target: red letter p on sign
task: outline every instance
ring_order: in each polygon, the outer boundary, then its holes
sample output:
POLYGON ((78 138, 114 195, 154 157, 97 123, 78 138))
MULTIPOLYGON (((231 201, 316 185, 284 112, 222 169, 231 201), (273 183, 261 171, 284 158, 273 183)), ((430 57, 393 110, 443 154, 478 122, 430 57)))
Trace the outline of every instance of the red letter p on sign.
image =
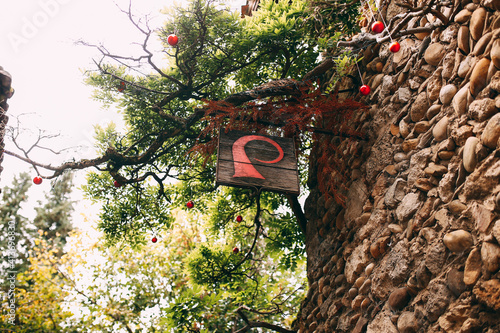
POLYGON ((233 177, 248 177, 252 178, 265 179, 255 168, 251 163, 248 157, 245 152, 245 146, 248 142, 258 140, 267 142, 273 145, 279 152, 279 156, 275 159, 270 161, 266 161, 262 160, 256 158, 256 160, 263 163, 272 164, 277 163, 283 159, 284 155, 283 150, 280 145, 273 140, 267 137, 256 135, 248 135, 242 137, 235 141, 232 148, 234 163, 234 169, 235 171, 233 177))

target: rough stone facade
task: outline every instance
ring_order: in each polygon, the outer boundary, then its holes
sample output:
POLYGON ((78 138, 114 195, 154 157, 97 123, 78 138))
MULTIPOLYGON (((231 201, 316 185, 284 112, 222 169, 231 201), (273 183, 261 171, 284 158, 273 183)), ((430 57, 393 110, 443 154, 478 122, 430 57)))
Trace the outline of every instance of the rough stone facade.
POLYGON ((11 88, 12 79, 11 75, 7 72, 0 65, 0 176, 3 169, 2 164, 4 152, 4 144, 5 130, 8 119, 6 113, 8 109, 7 99, 13 96, 14 91, 12 87, 11 88))
MULTIPOLYGON (((371 87, 372 93, 362 99, 372 107, 368 112, 361 112, 353 119, 352 126, 369 134, 369 140, 360 142, 351 150, 352 139, 338 139, 339 150, 354 155, 346 162, 348 173, 346 202, 343 206, 319 191, 315 171, 310 174, 309 185, 312 190, 304 208, 309 221, 306 236, 309 289, 298 316, 297 325, 299 332, 405 333, 416 332, 500 332, 500 13, 500 1, 496 0, 454 1, 460 7, 448 25, 429 34, 411 35, 398 39, 402 49, 394 54, 389 51, 387 43, 366 48, 361 68, 364 82, 371 87)), ((312 152, 311 171, 316 166, 314 156, 321 148, 320 140, 312 152)), ((428 14, 428 21, 437 19, 428 14)))

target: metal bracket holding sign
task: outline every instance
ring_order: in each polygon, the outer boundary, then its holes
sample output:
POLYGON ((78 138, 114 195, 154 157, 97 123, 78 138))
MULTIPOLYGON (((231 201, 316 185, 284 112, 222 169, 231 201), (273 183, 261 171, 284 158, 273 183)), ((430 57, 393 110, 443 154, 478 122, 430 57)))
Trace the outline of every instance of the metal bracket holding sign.
POLYGON ((217 171, 216 179, 217 185, 225 185, 239 187, 255 187, 271 191, 297 195, 300 194, 296 152, 293 139, 280 137, 266 136, 238 131, 233 131, 226 133, 222 129, 219 137, 217 171))

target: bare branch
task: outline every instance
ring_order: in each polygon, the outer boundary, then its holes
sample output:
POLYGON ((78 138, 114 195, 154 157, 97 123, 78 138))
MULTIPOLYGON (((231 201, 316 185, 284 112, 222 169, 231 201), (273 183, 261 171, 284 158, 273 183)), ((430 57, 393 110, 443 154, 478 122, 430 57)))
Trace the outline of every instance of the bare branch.
MULTIPOLYGON (((368 34, 359 34, 358 37, 350 41, 339 41, 337 44, 338 47, 350 47, 358 49, 360 48, 364 48, 371 44, 381 44, 390 40, 391 40, 391 36, 388 35, 383 37, 380 37, 376 35, 368 34)), ((429 26, 409 29, 392 34, 393 39, 412 34, 426 32, 432 32, 434 29, 443 25, 441 22, 437 24, 433 24, 429 26)))
POLYGON ((55 178, 60 175, 66 170, 77 170, 92 167, 98 166, 104 163, 109 160, 106 155, 92 160, 84 159, 77 162, 68 162, 56 167, 49 164, 44 164, 34 161, 29 158, 24 157, 11 151, 5 150, 4 153, 10 155, 30 164, 34 167, 38 167, 55 172, 54 175, 45 177, 43 178, 50 179, 55 178))
POLYGON ((417 33, 427 32, 431 32, 437 28, 447 25, 454 11, 452 9, 450 17, 444 16, 439 9, 440 7, 447 6, 454 6, 449 2, 437 4, 437 10, 435 7, 436 0, 431 0, 427 3, 418 7, 413 7, 412 5, 399 3, 398 5, 407 9, 408 9, 408 12, 396 15, 391 19, 386 30, 381 35, 376 35, 365 33, 358 34, 352 41, 341 41, 337 43, 337 47, 352 47, 357 49, 367 47, 367 46, 375 43, 380 44, 396 38, 417 33), (423 17, 429 13, 431 13, 439 19, 429 26, 413 28, 402 30, 413 17, 423 17))

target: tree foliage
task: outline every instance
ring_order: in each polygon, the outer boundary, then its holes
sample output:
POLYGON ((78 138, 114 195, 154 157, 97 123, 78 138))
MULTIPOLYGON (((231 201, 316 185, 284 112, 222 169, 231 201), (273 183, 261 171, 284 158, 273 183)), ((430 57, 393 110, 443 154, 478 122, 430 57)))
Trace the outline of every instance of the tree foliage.
MULTIPOLYGON (((144 37, 141 47, 142 54, 131 56, 114 54, 103 46, 89 44, 101 52, 103 58, 96 62, 98 70, 87 72, 87 82, 96 88, 95 97, 107 104, 115 104, 120 108, 126 122, 125 132, 119 132, 112 124, 106 128, 96 127, 98 157, 94 159, 69 162, 57 167, 30 161, 35 165, 53 172, 48 178, 59 176, 64 170, 96 167, 100 172, 88 175, 88 184, 85 189, 89 197, 103 204, 100 226, 111 245, 124 240, 134 245, 142 242, 144 233, 153 230, 167 230, 169 226, 169 209, 183 205, 180 198, 198 198, 200 208, 204 202, 222 200, 214 186, 215 166, 214 148, 220 127, 252 130, 260 133, 277 134, 295 137, 300 152, 307 152, 311 132, 329 135, 359 135, 346 131, 342 126, 327 128, 317 121, 322 118, 348 119, 350 113, 362 105, 351 102, 345 112, 337 112, 336 107, 340 105, 335 96, 325 96, 315 86, 313 79, 318 75, 308 75, 319 59, 319 50, 314 38, 309 38, 307 21, 309 10, 307 1, 262 1, 259 10, 242 21, 236 13, 230 13, 213 0, 192 0, 187 7, 173 9, 162 28, 156 31, 151 29, 147 22, 133 15, 131 8, 124 11, 144 37), (163 51, 160 55, 150 50, 149 43, 156 35, 163 44, 163 51), (167 38, 172 33, 179 35, 179 44, 174 47, 168 45, 167 38), (184 185, 171 187, 173 179, 181 180, 184 185), (296 81, 290 77, 308 77, 308 81, 296 81)), ((305 231, 305 222, 295 198, 289 198, 289 202, 299 219, 301 229, 305 231)), ((232 210, 250 206, 251 195, 243 195, 248 200, 232 210)), ((268 196, 282 205, 286 202, 277 196, 268 196)), ((308 173, 303 172, 303 185, 308 173)), ((307 165, 303 164, 301 170, 306 171, 307 165)))
POLYGON ((360 27, 359 22, 361 18, 360 11, 360 7, 363 2, 354 0, 341 1, 335 0, 313 0, 310 4, 312 11, 312 15, 308 21, 312 26, 315 32, 321 36, 333 36, 340 32, 344 38, 346 38, 360 31, 360 27))
MULTIPOLYGON (((232 91, 246 89, 274 79, 303 75, 316 64, 318 53, 314 40, 305 38, 303 23, 307 14, 307 1, 284 2, 262 1, 260 10, 251 17, 241 21, 237 14, 226 11, 213 1, 195 0, 188 7, 175 9, 165 24, 158 32, 167 58, 163 66, 157 65, 146 43, 153 35, 147 24, 136 19, 129 13, 131 21, 146 35, 143 47, 145 54, 139 57, 118 57, 99 47, 103 56, 96 73, 89 73, 88 82, 96 87, 96 97, 108 103, 119 103, 127 123, 127 133, 118 133, 113 127, 97 129, 102 164, 94 161, 103 172, 89 174, 88 183, 84 188, 89 197, 104 204, 99 226, 105 233, 109 244, 116 244, 121 241, 138 245, 144 242, 144 233, 167 231, 172 221, 169 215, 173 207, 183 207, 189 198, 196 199, 196 209, 212 211, 208 231, 231 226, 228 222, 239 212, 249 211, 256 201, 250 190, 214 188, 215 163, 214 154, 193 154, 196 148, 215 142, 217 133, 211 130, 214 124, 229 125, 241 124, 239 128, 255 128, 247 119, 258 119, 260 130, 275 131, 283 127, 282 123, 265 122, 273 111, 273 107, 281 109, 276 101, 271 101, 257 118, 250 109, 258 110, 258 103, 250 104, 240 101, 232 91), (222 113, 223 108, 206 103, 210 101, 222 101, 229 98, 233 109, 245 103, 243 108, 232 114, 222 113), (179 36, 179 44, 175 47, 168 46, 167 38, 172 32, 179 36), (147 75, 138 74, 133 64, 142 64, 153 71, 147 75), (107 60, 119 60, 123 65, 114 66, 107 60), (121 92, 116 88, 122 81, 127 87, 121 92), (114 188, 113 179, 123 186, 114 188), (172 184, 174 179, 181 180, 180 184, 172 184)), ((292 100, 282 99, 283 106, 288 106, 289 128, 295 128, 299 122, 308 120, 289 118, 304 100, 298 98, 310 88, 296 88, 292 80, 286 81, 288 91, 283 92, 279 86, 274 87, 278 94, 288 96, 293 92, 292 100)), ((280 223, 273 223, 273 244, 300 242, 298 236, 289 241, 287 237, 297 233, 298 228, 291 228, 291 222, 282 231, 280 223)), ((264 194, 265 208, 272 212, 287 202, 276 194, 264 194)), ((302 255, 302 246, 295 246, 293 251, 287 253, 289 264, 294 261, 289 254, 302 255)), ((292 221, 291 214, 286 215, 285 221, 292 221)), ((286 246, 274 245, 282 251, 286 246)), ((309 120, 313 113, 308 110, 309 120)))
MULTIPOLYGON (((284 322, 290 324, 296 307, 302 298, 304 274, 302 270, 292 271, 282 268, 274 269, 275 264, 271 258, 263 258, 253 263, 258 272, 253 272, 252 279, 242 279, 219 283, 217 287, 199 285, 185 267, 190 260, 191 252, 204 237, 201 233, 204 219, 197 213, 187 213, 179 209, 175 211, 176 218, 169 233, 159 237, 158 243, 145 245, 139 251, 124 243, 121 247, 108 247, 104 242, 79 231, 72 231, 66 253, 60 256, 57 245, 42 239, 43 233, 35 240, 27 270, 17 274, 17 321, 15 326, 5 325, 1 328, 16 328, 16 332, 187 332, 223 332, 246 327, 245 321, 238 314, 242 307, 250 312, 244 318, 266 319, 262 322, 278 326, 284 322)), ((299 267, 304 265, 301 259, 299 267)))
POLYGON ((31 185, 28 173, 23 173, 13 179, 12 186, 3 188, 2 193, 2 203, 0 203, 0 226, 1 230, 0 237, 0 245, 5 259, 8 257, 13 259, 8 261, 4 259, 2 263, 2 270, 18 270, 25 266, 26 259, 28 250, 31 246, 31 240, 34 234, 34 230, 30 228, 28 219, 20 213, 22 205, 27 199, 28 191, 31 185))
POLYGON ((32 183, 28 173, 22 173, 13 179, 12 185, 2 189, 2 203, 0 203, 0 227, 2 232, 0 236, 0 246, 6 257, 10 254, 15 257, 15 265, 3 263, 2 268, 8 267, 12 270, 25 270, 27 259, 35 238, 39 238, 37 233, 42 232, 44 239, 56 244, 61 251, 72 228, 70 217, 73 210, 72 203, 69 196, 71 192, 72 182, 72 176, 69 172, 56 181, 52 182, 51 190, 45 194, 45 202, 39 201, 34 209, 34 217, 32 221, 26 215, 26 210, 30 210, 28 206, 29 192, 32 183))
POLYGON ((15 281, 17 286, 13 295, 16 299, 15 316, 16 316, 15 325, 10 324, 8 313, 10 309, 6 307, 9 303, 2 303, 1 328, 6 330, 10 329, 16 332, 24 333, 37 332, 76 332, 72 329, 68 329, 64 324, 65 320, 73 314, 65 308, 64 303, 65 299, 69 294, 68 290, 64 288, 64 282, 58 275, 58 271, 55 262, 59 265, 64 265, 66 260, 60 257, 59 248, 43 239, 36 239, 29 258, 27 267, 25 271, 17 273, 15 277, 15 281))
POLYGON ((72 203, 69 197, 71 190, 71 174, 67 173, 62 178, 52 182, 51 192, 46 193, 44 202, 38 202, 33 220, 29 219, 25 215, 29 210, 28 192, 31 185, 31 179, 27 173, 23 173, 13 179, 12 187, 5 187, 2 191, 4 201, 0 205, 0 219, 3 230, 0 243, 3 255, 1 266, 2 299, 0 329, 13 329, 17 332, 67 332, 59 325, 71 314, 64 310, 62 304, 67 292, 61 288, 61 282, 57 280, 53 281, 52 277, 58 275, 53 266, 53 262, 59 260, 63 253, 63 247, 72 229, 70 218, 72 210, 72 203))
MULTIPOLYGON (((317 40, 310 35, 310 5, 306 0, 284 1, 262 0, 258 11, 241 21, 237 13, 231 13, 214 0, 191 0, 187 7, 180 7, 168 12, 165 24, 158 30, 150 29, 149 22, 133 15, 132 6, 123 11, 144 37, 138 55, 117 55, 100 45, 83 43, 100 51, 103 58, 96 61, 96 70, 86 72, 87 83, 95 88, 94 97, 105 104, 118 107, 126 123, 124 130, 118 130, 114 124, 96 128, 98 158, 67 162, 59 166, 34 162, 27 157, 17 156, 50 173, 44 178, 58 178, 68 169, 97 168, 87 174, 87 183, 83 188, 88 198, 102 206, 98 224, 106 242, 95 245, 106 261, 105 267, 94 265, 84 273, 72 270, 74 264, 86 265, 86 259, 74 252, 62 255, 60 263, 52 263, 51 270, 29 275, 34 282, 44 279, 69 286, 69 294, 60 293, 77 304, 83 311, 68 318, 60 318, 61 328, 88 329, 105 332, 127 331, 244 332, 254 328, 266 328, 281 332, 292 332, 290 319, 302 295, 300 270, 304 259, 304 234, 306 223, 297 198, 249 189, 215 187, 215 145, 220 129, 235 129, 293 137, 305 163, 313 135, 346 136, 362 139, 362 134, 344 126, 346 120, 363 105, 355 101, 339 102, 336 96, 322 93, 315 81, 330 67, 316 69, 321 58, 317 40), (161 41, 161 53, 153 52, 149 42, 156 37, 161 41), (169 46, 167 39, 174 32, 179 38, 178 46, 169 46), (156 248, 147 242, 154 236, 167 246, 156 248), (188 200, 194 201, 194 208, 188 211, 185 205, 188 200), (238 214, 244 218, 242 222, 235 221, 238 214)), ((34 223, 44 230, 41 241, 46 242, 68 234, 67 223, 62 218, 56 225, 42 218, 34 223), (59 228, 63 233, 53 233, 52 228, 59 228)), ((39 211, 54 216, 67 211, 67 207, 56 202, 39 211)), ((300 166, 303 185, 307 176, 307 163, 300 166)))

